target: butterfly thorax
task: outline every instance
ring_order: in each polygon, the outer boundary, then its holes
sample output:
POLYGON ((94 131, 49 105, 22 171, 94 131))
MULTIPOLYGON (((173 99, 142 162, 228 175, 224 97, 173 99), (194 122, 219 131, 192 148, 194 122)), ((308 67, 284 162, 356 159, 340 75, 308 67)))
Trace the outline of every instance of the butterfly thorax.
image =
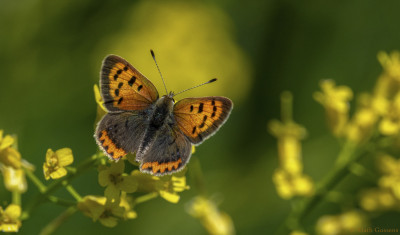
POLYGON ((141 146, 139 148, 139 154, 144 154, 147 150, 153 143, 154 140, 157 136, 161 128, 165 127, 165 125, 172 123, 172 115, 174 103, 173 97, 169 95, 165 95, 159 99, 154 103, 154 107, 153 111, 149 116, 149 126, 145 132, 141 146))

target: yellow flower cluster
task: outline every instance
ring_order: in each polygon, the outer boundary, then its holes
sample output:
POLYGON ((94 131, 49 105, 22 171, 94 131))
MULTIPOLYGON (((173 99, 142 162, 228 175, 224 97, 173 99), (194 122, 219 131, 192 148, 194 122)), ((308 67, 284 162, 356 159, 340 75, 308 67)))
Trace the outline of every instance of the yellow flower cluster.
POLYGON ((355 211, 349 211, 339 215, 326 215, 321 217, 318 221, 316 225, 316 230, 317 234, 322 235, 339 235, 354 234, 358 232, 367 225, 367 221, 365 217, 361 212, 355 211))
POLYGON ((22 193, 26 192, 27 188, 27 184, 24 169, 23 171, 22 167, 30 168, 29 164, 25 161, 22 161, 20 153, 12 146, 15 144, 15 139, 9 135, 3 136, 3 130, 0 130, 0 170, 3 176, 5 186, 8 191, 22 193))
MULTIPOLYGON (((18 151, 14 146, 16 146, 16 139, 8 135, 3 136, 3 130, 0 130, 0 172, 2 173, 5 187, 8 191, 12 192, 18 195, 27 191, 27 185, 26 178, 24 168, 27 170, 32 170, 32 166, 26 161, 21 158, 21 155, 18 151)), ((0 206, 0 231, 5 232, 17 232, 21 226, 21 222, 20 218, 21 214, 21 208, 18 201, 17 202, 18 204, 13 203, 9 204, 7 208, 3 210, 0 206)))
POLYGON ((208 232, 209 234, 222 235, 227 235, 234 234, 235 232, 232 220, 226 213, 220 211, 215 203, 210 200, 205 198, 201 196, 196 197, 188 204, 187 209, 188 213, 195 218, 199 219, 208 232))
POLYGON ((175 174, 161 177, 148 175, 150 174, 143 173, 137 170, 135 170, 131 173, 139 183, 138 192, 148 192, 146 193, 154 192, 156 193, 166 200, 172 203, 178 203, 180 197, 178 193, 189 189, 189 187, 186 183, 185 171, 182 171, 175 174))
POLYGON ((400 132, 400 52, 392 52, 390 55, 382 51, 378 55, 378 59, 382 66, 383 70, 376 83, 374 90, 372 94, 367 93, 360 95, 358 105, 354 114, 350 119, 349 114, 350 105, 349 102, 353 96, 351 89, 345 86, 336 86, 333 80, 325 80, 321 82, 321 88, 322 92, 316 92, 313 99, 322 104, 325 110, 328 124, 333 134, 338 137, 344 137, 356 144, 366 141, 371 135, 375 127, 377 126, 380 134, 387 136, 397 136, 400 132))
POLYGON ((107 227, 113 227, 117 225, 119 219, 133 219, 137 217, 136 213, 132 208, 132 199, 123 193, 118 203, 113 203, 109 201, 106 197, 100 196, 95 196, 89 195, 84 197, 83 200, 78 203, 78 209, 82 211, 85 215, 91 218, 95 221, 99 220, 101 224, 107 227))
MULTIPOLYGON (((278 151, 280 167, 274 171, 273 180, 275 184, 279 195, 285 199, 289 199, 295 196, 308 196, 313 194, 314 190, 314 185, 312 179, 303 173, 302 153, 300 141, 306 136, 306 129, 292 121, 291 116, 288 115, 282 118, 283 122, 276 120, 271 121, 268 126, 271 134, 277 138, 278 142, 278 151)), ((291 102, 292 98, 289 93, 284 93, 282 96, 282 109, 287 110, 287 112, 291 112, 291 102), (289 107, 284 107, 286 103, 289 107)))
POLYGON ((361 198, 360 203, 363 208, 368 211, 400 210, 400 159, 396 159, 386 154, 383 154, 378 157, 378 165, 382 174, 383 175, 379 178, 378 185, 379 187, 366 190, 361 194, 361 198))

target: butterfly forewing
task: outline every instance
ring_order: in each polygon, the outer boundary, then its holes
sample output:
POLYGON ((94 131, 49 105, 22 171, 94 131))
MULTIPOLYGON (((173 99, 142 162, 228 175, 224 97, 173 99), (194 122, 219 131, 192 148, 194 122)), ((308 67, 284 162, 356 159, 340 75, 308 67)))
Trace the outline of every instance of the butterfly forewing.
POLYGON ((189 98, 183 99, 176 103, 174 107, 174 116, 178 126, 183 133, 189 138, 192 143, 197 144, 201 143, 204 140, 209 137, 218 130, 221 125, 225 122, 229 115, 232 108, 232 102, 230 99, 223 97, 204 97, 200 98, 189 98))
POLYGON ((113 55, 109 55, 104 59, 100 79, 101 91, 105 106, 110 111, 119 111, 123 110, 127 111, 132 110, 142 110, 147 108, 151 104, 155 102, 158 98, 158 93, 154 85, 143 75, 125 60, 123 58, 113 55))

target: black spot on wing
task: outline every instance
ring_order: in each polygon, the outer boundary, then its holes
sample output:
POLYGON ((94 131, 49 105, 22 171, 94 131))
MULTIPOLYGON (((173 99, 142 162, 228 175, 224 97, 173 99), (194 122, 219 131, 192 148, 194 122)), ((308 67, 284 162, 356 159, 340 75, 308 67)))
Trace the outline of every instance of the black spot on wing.
POLYGON ((132 86, 133 86, 134 82, 135 84, 136 78, 137 77, 133 76, 132 77, 128 82, 129 85, 132 86))
POLYGON ((198 113, 199 113, 203 112, 203 108, 204 104, 202 103, 201 102, 198 109, 198 113))

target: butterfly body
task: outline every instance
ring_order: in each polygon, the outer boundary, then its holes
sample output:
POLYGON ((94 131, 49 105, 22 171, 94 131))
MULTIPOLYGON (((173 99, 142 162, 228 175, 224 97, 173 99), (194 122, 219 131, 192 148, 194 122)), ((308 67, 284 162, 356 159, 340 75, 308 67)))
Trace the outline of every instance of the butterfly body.
POLYGON ((100 78, 101 94, 108 112, 97 125, 95 136, 96 141, 99 146, 110 159, 117 160, 129 153, 136 153, 136 161, 140 162, 140 170, 155 175, 165 175, 181 170, 189 161, 191 154, 192 144, 199 144, 218 130, 228 117, 232 108, 232 103, 228 98, 215 96, 213 97, 187 98, 175 103, 172 92, 159 98, 157 91, 152 83, 124 59, 118 56, 110 55, 104 59, 100 78))

